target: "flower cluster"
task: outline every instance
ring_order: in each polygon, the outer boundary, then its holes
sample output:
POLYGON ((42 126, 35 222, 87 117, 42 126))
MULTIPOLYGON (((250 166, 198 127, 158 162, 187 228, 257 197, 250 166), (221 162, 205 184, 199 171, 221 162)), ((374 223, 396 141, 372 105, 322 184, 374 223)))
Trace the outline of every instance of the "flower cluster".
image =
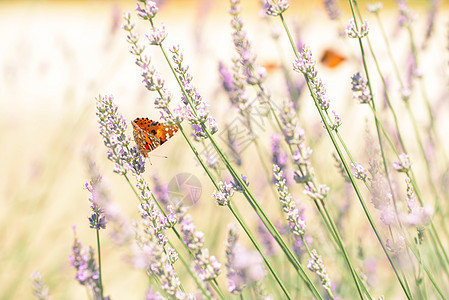
POLYGON ((362 164, 356 162, 354 165, 352 162, 351 167, 353 176, 358 179, 365 180, 367 176, 368 172, 366 168, 364 168, 362 164))
POLYGON ((370 102, 372 98, 371 95, 367 82, 367 80, 362 76, 360 72, 355 73, 351 78, 351 82, 353 94, 353 99, 358 101, 361 104, 370 102))
POLYGON ((274 16, 280 15, 281 14, 285 11, 286 11, 289 6, 289 4, 287 0, 282 0, 272 1, 272 4, 270 4, 268 0, 267 0, 264 7, 267 15, 274 16))
POLYGON ((296 146, 304 143, 305 137, 305 132, 297 123, 296 114, 291 101, 286 99, 283 103, 282 110, 279 116, 282 124, 283 130, 283 135, 286 141, 289 145, 296 146))
POLYGON ((88 200, 93 204, 89 207, 92 209, 92 213, 89 218, 90 228, 95 228, 96 230, 105 229, 106 227, 106 219, 104 211, 102 205, 105 201, 102 199, 105 195, 104 191, 101 188, 101 176, 98 176, 91 179, 90 183, 85 182, 84 188, 89 191, 91 195, 88 200))
POLYGON ((287 165, 288 161, 288 157, 286 153, 282 148, 280 144, 281 140, 281 137, 277 134, 273 134, 271 140, 271 151, 272 157, 271 162, 274 164, 278 165, 281 170, 285 168, 287 165))
POLYGON ((195 260, 195 270, 198 276, 202 281, 206 281, 214 279, 221 273, 221 265, 217 259, 213 256, 210 256, 208 249, 204 247, 204 233, 197 230, 190 215, 186 215, 181 218, 179 223, 181 227, 181 231, 183 235, 183 240, 188 249, 192 250, 195 260))
POLYGON ((142 174, 145 170, 145 165, 140 154, 135 147, 129 148, 130 138, 125 133, 127 126, 125 118, 120 114, 118 112, 118 107, 113 102, 113 97, 111 96, 97 97, 97 115, 99 119, 99 131, 103 138, 105 146, 108 148, 108 159, 115 163, 114 172, 123 175, 130 171, 135 174, 142 174))
POLYGON ((371 188, 371 202, 377 210, 381 212, 380 220, 386 225, 390 225, 394 222, 395 218, 394 211, 392 205, 392 195, 389 193, 387 180, 379 167, 379 162, 375 159, 370 159, 369 163, 370 165, 369 171, 370 175, 369 179, 371 188))
POLYGON ((253 52, 246 32, 243 28, 243 22, 240 13, 240 0, 232 0, 230 12, 233 17, 231 23, 232 28, 234 30, 232 34, 234 46, 238 56, 238 60, 234 60, 235 68, 234 67, 235 87, 243 91, 236 91, 236 97, 241 93, 243 97, 245 96, 244 90, 239 84, 239 79, 245 79, 247 84, 252 85, 257 85, 259 90, 257 97, 261 104, 271 101, 271 94, 264 84, 267 74, 266 69, 263 67, 256 64, 256 56, 253 52), (240 63, 240 67, 236 63, 240 63))
MULTIPOLYGON (((234 180, 230 182, 232 186, 232 189, 237 192, 243 192, 244 190, 244 189, 240 184, 238 180, 234 179, 234 180)), ((248 188, 249 185, 249 181, 248 183, 247 177, 242 174, 241 175, 241 179, 243 182, 248 188)), ((228 189, 226 188, 225 188, 226 190, 228 189)), ((225 183, 224 185, 226 185, 225 183)), ((220 185, 219 186, 220 188, 220 185)))
POLYGON ((154 18, 158 11, 159 10, 156 3, 152 1, 139 1, 141 2, 143 6, 141 6, 138 2, 136 11, 138 12, 138 17, 144 20, 150 20, 154 18))
POLYGON ((348 24, 345 30, 346 35, 350 38, 362 38, 368 35, 369 31, 369 25, 366 19, 365 19, 363 24, 362 24, 358 30, 354 20, 355 19, 350 19, 348 24))
POLYGON ((330 101, 326 94, 326 89, 321 79, 317 75, 317 71, 315 67, 316 63, 313 58, 312 53, 309 47, 305 46, 300 53, 298 57, 293 64, 293 70, 297 72, 303 73, 305 77, 309 80, 314 94, 319 105, 322 110, 326 111, 330 105, 330 101))
POLYGON ((400 153, 402 154, 399 154, 399 160, 394 162, 393 165, 394 169, 398 171, 399 172, 403 172, 405 173, 409 171, 411 166, 411 161, 408 155, 404 153, 400 153))
POLYGON ((183 292, 180 287, 180 280, 173 266, 173 265, 178 258, 177 252, 171 247, 165 248, 163 244, 161 244, 155 228, 146 222, 144 220, 144 232, 136 232, 136 239, 138 247, 134 249, 133 261, 132 261, 135 267, 145 269, 149 275, 150 274, 157 276, 161 282, 161 286, 164 291, 170 298, 179 299, 186 299, 188 295, 183 292))
POLYGON ((317 274, 321 280, 321 283, 324 288, 329 292, 330 290, 331 282, 325 266, 324 265, 322 260, 315 249, 314 248, 311 252, 312 258, 308 260, 308 269, 317 274))
POLYGON ((94 299, 102 299, 101 290, 101 284, 98 270, 96 262, 94 258, 93 249, 90 247, 83 247, 76 237, 75 238, 74 243, 72 247, 72 253, 69 257, 70 262, 72 266, 76 269, 76 280, 82 285, 86 286, 92 291, 94 299))
MULTIPOLYGON (((212 134, 216 133, 218 130, 218 125, 214 118, 209 114, 208 105, 202 98, 199 92, 192 84, 193 77, 188 71, 188 66, 183 66, 183 54, 181 53, 179 45, 170 48, 169 50, 173 55, 172 60, 176 66, 174 69, 177 74, 183 88, 182 101, 186 108, 186 118, 192 126, 195 136, 199 138, 207 138, 206 129, 212 134)), ((180 107, 178 111, 182 111, 180 107)))
POLYGON ((330 19, 333 20, 337 19, 340 15, 341 13, 340 9, 338 5, 338 1, 334 0, 324 0, 326 11, 330 19))
POLYGON ((407 5, 405 1, 402 0, 397 2, 399 2, 399 25, 403 27, 407 27, 409 26, 416 20, 417 16, 415 13, 413 13, 407 5))
POLYGON ((383 7, 383 3, 381 2, 377 2, 373 4, 368 4, 367 6, 367 10, 372 13, 377 14, 383 7))
POLYGON ((408 209, 408 214, 402 218, 407 225, 416 227, 418 234, 417 242, 421 244, 423 242, 425 226, 430 223, 431 217, 433 213, 433 209, 427 206, 423 207, 418 204, 414 190, 414 189, 409 178, 406 178, 407 192, 406 201, 408 209))
POLYGON ((274 164, 273 167, 273 174, 276 181, 276 185, 279 193, 279 197, 282 207, 283 211, 286 215, 286 218, 289 224, 290 230, 293 235, 297 238, 301 238, 302 239, 305 233, 306 227, 305 219, 300 213, 296 206, 295 202, 294 202, 287 186, 286 185, 286 180, 283 176, 283 172, 278 166, 274 164))
POLYGON ((233 224, 231 224, 228 229, 226 248, 226 257, 227 261, 226 263, 228 283, 228 290, 234 294, 241 294, 244 288, 249 285, 253 285, 261 281, 265 276, 266 272, 263 266, 260 255, 256 252, 251 252, 237 242, 239 235, 237 227, 233 224))
POLYGON ((32 282, 33 296, 40 300, 50 300, 51 298, 49 294, 49 288, 46 286, 40 273, 36 271, 32 273, 31 278, 32 282))
POLYGON ((168 240, 165 234, 165 230, 173 227, 177 222, 177 218, 171 205, 166 206, 169 212, 167 216, 166 216, 161 212, 154 200, 149 199, 152 195, 152 194, 148 187, 148 183, 140 175, 136 177, 137 181, 137 187, 140 191, 139 197, 141 201, 140 208, 139 206, 142 219, 147 228, 152 228, 151 232, 155 234, 156 237, 162 245, 166 244, 168 240))
POLYGON ((220 181, 218 185, 219 190, 213 192, 212 196, 216 201, 218 205, 223 206, 224 206, 228 205, 234 192, 233 190, 233 186, 231 183, 227 183, 220 181))

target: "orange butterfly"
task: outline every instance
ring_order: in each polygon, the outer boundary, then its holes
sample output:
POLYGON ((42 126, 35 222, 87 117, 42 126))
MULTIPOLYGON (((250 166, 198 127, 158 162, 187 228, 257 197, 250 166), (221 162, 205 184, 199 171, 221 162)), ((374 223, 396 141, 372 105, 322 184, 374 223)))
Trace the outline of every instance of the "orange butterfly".
POLYGON ((170 138, 178 131, 179 127, 176 124, 170 125, 163 124, 152 120, 148 118, 138 118, 132 121, 134 139, 137 145, 137 149, 144 157, 148 157, 148 153, 150 152, 164 143, 170 138))
POLYGON ((346 60, 346 58, 340 54, 335 51, 331 49, 327 49, 323 54, 320 61, 324 65, 329 68, 334 68, 341 64, 342 62, 346 60))

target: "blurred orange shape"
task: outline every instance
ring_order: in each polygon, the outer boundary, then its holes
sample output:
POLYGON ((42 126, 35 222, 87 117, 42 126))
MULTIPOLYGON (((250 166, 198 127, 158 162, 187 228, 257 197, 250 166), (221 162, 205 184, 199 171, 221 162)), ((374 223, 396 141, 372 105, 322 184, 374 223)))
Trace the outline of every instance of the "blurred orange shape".
POLYGON ((336 67, 346 60, 346 58, 340 54, 335 51, 331 49, 326 49, 323 54, 320 60, 323 65, 329 68, 334 68, 336 67))

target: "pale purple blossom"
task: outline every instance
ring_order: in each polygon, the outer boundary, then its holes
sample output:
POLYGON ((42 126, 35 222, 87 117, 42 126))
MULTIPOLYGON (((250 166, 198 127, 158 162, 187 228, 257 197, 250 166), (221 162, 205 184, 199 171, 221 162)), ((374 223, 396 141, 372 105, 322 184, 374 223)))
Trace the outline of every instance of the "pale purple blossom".
POLYGON ((184 243, 192 252, 195 258, 194 263, 194 268, 198 276, 202 281, 206 281, 214 279, 221 273, 221 265, 217 259, 213 256, 209 255, 208 249, 204 247, 204 241, 205 243, 204 234, 200 231, 198 231, 193 223, 193 219, 190 215, 186 215, 181 218, 179 222, 184 243))
POLYGON ((331 281, 323 262, 321 256, 319 256, 317 252, 314 248, 311 252, 312 258, 308 260, 308 269, 316 273, 319 277, 321 281, 322 286, 330 293, 331 281))
POLYGON ((72 247, 72 253, 69 257, 70 265, 75 268, 76 272, 76 280, 82 285, 86 286, 92 293, 94 299, 102 299, 103 295, 101 295, 101 285, 99 273, 96 261, 95 260, 93 250, 91 247, 83 247, 80 241, 75 237, 73 246, 72 247))
POLYGON ((352 173, 354 177, 361 180, 365 180, 368 174, 368 173, 367 169, 363 167, 363 165, 357 162, 354 164, 355 163, 351 163, 351 167, 352 173))
POLYGON ((289 6, 289 4, 287 0, 283 0, 269 1, 267 0, 264 7, 265 7, 266 13, 268 15, 272 16, 276 16, 281 14, 285 11, 286 11, 289 6))
POLYGON ((218 191, 214 191, 213 195, 212 196, 216 201, 218 205, 223 206, 224 206, 228 205, 234 192, 232 184, 220 181, 218 184, 218 191))
POLYGON ((177 258, 177 254, 175 250, 170 247, 164 247, 157 235, 153 227, 144 220, 143 224, 144 226, 143 232, 137 231, 136 236, 137 245, 132 248, 133 252, 131 259, 132 264, 137 268, 146 270, 148 274, 156 276, 159 280, 162 289, 170 298, 183 299, 187 296, 180 288, 180 280, 173 266, 173 265, 177 258))
POLYGON ((362 25, 361 24, 359 29, 358 30, 355 22, 354 19, 350 19, 348 24, 345 30, 346 35, 350 38, 362 38, 368 35, 369 31, 369 25, 366 19, 365 19, 363 24, 362 25))
POLYGON ((324 3, 326 11, 330 19, 333 20, 337 19, 340 16, 341 12, 340 7, 339 9, 338 1, 336 0, 324 0, 324 3))
POLYGON ((418 202, 415 194, 414 189, 409 178, 406 178, 407 192, 406 202, 408 209, 408 213, 401 218, 406 225, 416 227, 418 234, 418 239, 419 243, 422 243, 425 226, 429 224, 431 220, 432 214, 433 216, 433 211, 432 207, 428 206, 421 206, 418 202))
MULTIPOLYGON (((231 181, 232 188, 235 190, 233 191, 242 192, 244 191, 244 189, 240 184, 238 180, 233 180, 234 181, 231 181)), ((247 177, 242 174, 241 175, 241 179, 246 186, 249 186, 249 182, 247 178, 247 177)))
POLYGON ((287 165, 288 161, 288 157, 286 152, 282 149, 281 144, 281 137, 277 134, 273 134, 271 138, 271 156, 272 154, 271 162, 277 165, 281 168, 279 169, 284 169, 287 165))
POLYGON ((100 135, 103 137, 105 146, 109 148, 107 154, 108 159, 114 162, 114 172, 122 175, 130 171, 134 174, 142 174, 145 170, 145 164, 140 154, 135 147, 130 147, 130 137, 125 134, 127 127, 126 120, 118 111, 118 107, 113 102, 113 96, 99 96, 97 99, 97 113, 98 118, 100 135))
POLYGON ((407 27, 411 25, 417 18, 417 15, 413 12, 411 10, 407 5, 405 1, 399 1, 399 25, 402 27, 407 27))
POLYGON ((369 103, 372 99, 370 91, 368 85, 367 80, 362 76, 360 72, 355 73, 351 78, 351 82, 353 94, 353 99, 357 101, 362 104, 365 103, 369 103))
POLYGON ((381 2, 377 2, 372 4, 367 4, 367 10, 372 13, 377 14, 383 7, 383 3, 381 2))
POLYGON ((32 273, 30 279, 31 277, 32 284, 33 296, 39 300, 51 300, 49 289, 46 285, 44 281, 40 272, 36 271, 32 273))
POLYGON ((161 45, 167 36, 167 34, 165 30, 165 27, 162 23, 161 27, 151 29, 151 31, 148 35, 147 33, 146 36, 148 40, 151 45, 161 45))
POLYGON ((247 285, 252 285, 257 282, 259 282, 265 277, 266 273, 262 260, 258 252, 251 252, 237 242, 239 235, 237 228, 233 223, 228 227, 228 231, 226 245, 226 263, 228 283, 228 290, 233 294, 240 294, 247 285))
POLYGON ((308 181, 305 185, 304 193, 308 196, 313 200, 317 200, 321 201, 325 199, 326 198, 329 191, 329 187, 328 187, 324 184, 320 184, 317 186, 310 181, 308 181))
POLYGON ((314 95, 316 99, 321 110, 327 110, 330 105, 330 101, 326 93, 326 89, 321 79, 317 76, 316 63, 313 58, 312 53, 309 47, 305 46, 299 54, 299 58, 297 58, 293 64, 293 70, 297 72, 303 73, 305 77, 309 80, 314 95))
POLYGON ((142 7, 137 1, 137 7, 136 11, 138 12, 138 17, 144 20, 149 20, 153 18, 154 18, 158 11, 158 8, 155 2, 151 1, 141 1, 142 7))
POLYGON ((408 155, 404 153, 400 153, 402 154, 399 154, 399 160, 394 162, 393 165, 394 169, 399 172, 408 172, 410 169, 411 165, 411 161, 408 155))
POLYGON ((278 191, 281 204, 283 212, 286 214, 286 218, 289 224, 290 231, 296 239, 302 239, 304 236, 306 228, 306 225, 304 217, 296 207, 296 203, 293 200, 288 188, 286 185, 286 180, 283 176, 283 172, 278 166, 274 164, 273 167, 273 175, 276 181, 276 186, 278 191))

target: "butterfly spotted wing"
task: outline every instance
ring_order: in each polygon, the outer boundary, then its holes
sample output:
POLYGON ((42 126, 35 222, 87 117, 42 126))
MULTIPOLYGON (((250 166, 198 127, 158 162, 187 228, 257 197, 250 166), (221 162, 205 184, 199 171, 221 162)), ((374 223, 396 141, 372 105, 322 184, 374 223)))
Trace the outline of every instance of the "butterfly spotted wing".
POLYGON ((148 153, 163 144, 177 132, 179 128, 176 124, 171 125, 163 124, 159 122, 152 120, 148 118, 136 118, 132 123, 133 129, 133 133, 136 144, 139 151, 143 156, 148 157, 148 153))

